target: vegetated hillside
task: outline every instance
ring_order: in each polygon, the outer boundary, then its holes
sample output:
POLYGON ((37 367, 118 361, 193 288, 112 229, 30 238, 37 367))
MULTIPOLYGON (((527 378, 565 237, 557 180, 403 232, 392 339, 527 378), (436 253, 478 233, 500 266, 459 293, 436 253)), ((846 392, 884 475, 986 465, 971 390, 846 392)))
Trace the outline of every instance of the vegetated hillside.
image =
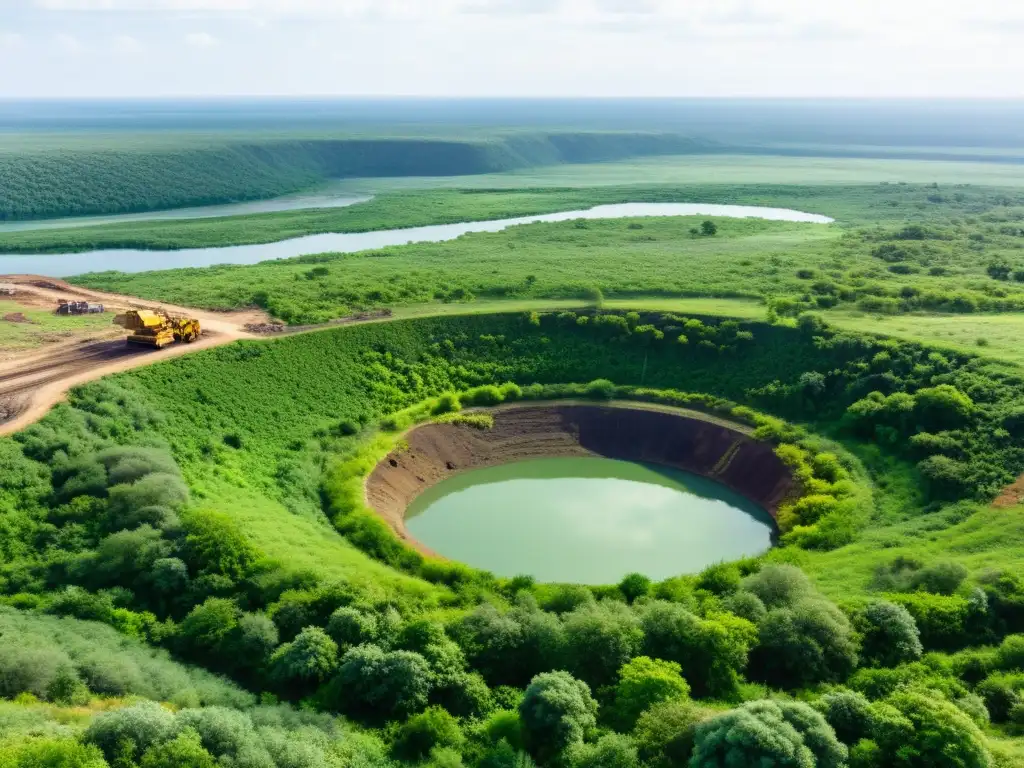
POLYGON ((20 153, 0 153, 0 221, 107 213, 136 212, 273 197, 307 187, 326 179, 360 176, 431 176, 478 174, 546 164, 588 162, 647 155, 685 153, 708 145, 673 134, 637 133, 566 133, 562 134, 526 134, 480 140, 438 139, 364 138, 304 140, 265 139, 243 140, 212 144, 207 140, 178 139, 176 147, 143 146, 125 149, 79 147, 20 153))
MULTIPOLYGON (((468 234, 453 242, 392 247, 355 255, 322 254, 256 264, 129 274, 99 273, 80 276, 72 281, 94 288, 214 309, 230 309, 257 305, 289 323, 317 323, 366 309, 429 303, 505 299, 589 299, 598 291, 610 299, 637 296, 688 297, 745 297, 765 300, 778 314, 793 315, 805 310, 852 309, 888 315, 920 311, 961 313, 1015 311, 1024 307, 1024 198, 993 190, 945 191, 897 184, 844 190, 807 188, 754 190, 734 187, 711 200, 731 194, 734 201, 806 206, 859 221, 878 210, 895 218, 871 226, 802 224, 746 219, 680 217, 598 220, 522 225, 501 232, 468 234), (713 235, 700 229, 708 219, 714 226, 713 235)), ((525 192, 490 195, 465 193, 453 203, 471 208, 504 204, 525 207, 544 204, 545 194, 525 192)), ((704 189, 605 189, 605 194, 637 199, 695 199, 704 189)), ((419 212, 428 200, 411 194, 408 210, 419 212)))
MULTIPOLYGON (((995 518, 973 507, 1024 467, 1023 379, 971 357, 940 354, 922 346, 833 333, 810 315, 794 328, 670 316, 564 313, 421 320, 355 327, 212 350, 83 387, 43 422, 0 444, 0 520, 4 527, 0 587, 5 601, 27 610, 101 620, 275 696, 351 717, 385 741, 389 757, 403 764, 446 766, 715 766, 798 759, 798 766, 992 766, 1014 766, 1013 743, 998 743, 1018 726, 1024 678, 1020 524, 1014 511, 995 518), (612 396, 620 390, 601 378, 649 389, 628 394, 712 406, 717 400, 649 390, 656 386, 726 396, 839 439, 864 464, 875 487, 870 521, 845 503, 864 472, 846 454, 783 452, 813 495, 791 513, 785 546, 770 555, 655 584, 636 574, 609 588, 537 585, 527 578, 501 580, 456 564, 424 560, 347 502, 346 483, 369 469, 365 442, 376 423, 401 431, 401 409, 445 392, 472 391, 428 402, 433 412, 523 396, 612 396), (891 522, 915 527, 922 541, 900 540, 901 557, 850 563, 842 544, 885 531, 891 522), (349 539, 351 571, 328 576, 330 551, 310 531, 328 528, 326 512, 349 539), (824 596, 790 560, 823 577, 833 557, 858 576, 824 596), (279 558, 289 546, 307 550, 301 563, 279 558), (767 698, 782 690, 802 703, 767 698)), ((178 766, 186 749, 201 767, 232 751, 198 715, 141 728, 151 717, 134 709, 84 733, 82 747, 101 749, 109 765, 178 766)), ((798 432, 774 418, 764 432, 788 441, 798 432)), ((285 761, 273 752, 267 766, 320 765, 285 761)))

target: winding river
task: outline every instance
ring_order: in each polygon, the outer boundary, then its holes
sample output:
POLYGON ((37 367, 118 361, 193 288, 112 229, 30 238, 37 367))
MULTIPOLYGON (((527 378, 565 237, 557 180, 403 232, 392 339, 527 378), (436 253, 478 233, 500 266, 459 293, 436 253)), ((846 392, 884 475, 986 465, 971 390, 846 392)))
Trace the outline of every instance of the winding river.
POLYGON ((0 273, 17 274, 37 274, 60 277, 100 271, 140 272, 148 270, 202 267, 225 264, 247 264, 319 253, 350 253, 412 243, 449 241, 471 232, 497 232, 512 226, 540 222, 557 222, 569 220, 703 215, 825 224, 834 221, 829 217, 787 209, 731 205, 676 203, 623 203, 578 210, 514 218, 357 233, 333 233, 304 236, 270 243, 161 251, 134 249, 114 249, 62 254, 0 255, 0 273))

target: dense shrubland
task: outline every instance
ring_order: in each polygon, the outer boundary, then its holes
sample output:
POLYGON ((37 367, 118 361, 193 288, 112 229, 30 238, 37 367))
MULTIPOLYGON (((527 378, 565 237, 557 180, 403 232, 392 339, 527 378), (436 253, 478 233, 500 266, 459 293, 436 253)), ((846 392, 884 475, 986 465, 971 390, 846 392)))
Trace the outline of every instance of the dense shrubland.
POLYGON ((1014 765, 1013 746, 999 741, 1024 726, 1024 581, 1010 569, 967 569, 956 559, 891 557, 875 570, 869 590, 852 589, 838 602, 822 593, 795 563, 861 535, 861 526, 947 515, 955 524, 1023 467, 1016 407, 1024 382, 973 357, 941 354, 920 346, 836 333, 811 316, 794 328, 655 314, 561 313, 394 322, 220 348, 83 387, 39 424, 0 444, 0 595, 0 694, 25 711, 85 702, 107 712, 63 731, 3 729, 0 750, 11 765, 140 766, 351 766, 419 763, 432 766, 716 766, 772 760, 799 766, 965 766, 1014 765), (611 397, 623 395, 728 414, 780 444, 806 492, 781 518, 787 544, 767 556, 653 584, 638 574, 606 587, 536 584, 527 577, 505 580, 455 564, 416 559, 379 522, 375 528, 341 512, 346 483, 373 465, 366 449, 421 417, 440 417, 518 397, 611 397), (335 524, 350 542, 410 575, 340 580, 275 559, 232 515, 234 497, 255 492, 274 500, 281 539, 302 519, 335 524), (261 694, 261 708, 249 693, 196 672, 170 671, 167 656, 144 649, 143 640, 261 694), (103 699, 133 695, 168 703, 168 707, 103 699), (934 474, 937 456, 956 462, 946 476, 934 474), (273 706, 277 700, 307 705, 303 714, 273 706), (40 637, 36 651, 8 635, 40 637), (864 501, 854 515, 841 506, 849 497, 864 501))

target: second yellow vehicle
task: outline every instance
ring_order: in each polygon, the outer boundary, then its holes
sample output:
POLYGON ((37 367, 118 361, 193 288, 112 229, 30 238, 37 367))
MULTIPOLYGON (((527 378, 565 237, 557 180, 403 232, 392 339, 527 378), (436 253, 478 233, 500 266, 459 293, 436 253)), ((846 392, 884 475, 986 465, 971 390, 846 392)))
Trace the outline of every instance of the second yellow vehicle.
POLYGON ((147 310, 130 310, 114 317, 114 323, 132 332, 127 338, 127 343, 157 348, 161 348, 175 342, 191 343, 200 337, 202 330, 198 319, 170 315, 166 313, 147 310))

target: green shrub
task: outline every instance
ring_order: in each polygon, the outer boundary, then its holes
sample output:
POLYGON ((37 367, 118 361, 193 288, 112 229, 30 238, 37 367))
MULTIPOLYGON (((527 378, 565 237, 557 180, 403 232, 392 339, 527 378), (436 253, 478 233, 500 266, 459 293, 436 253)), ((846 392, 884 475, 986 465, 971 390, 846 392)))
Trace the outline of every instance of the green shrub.
POLYGON ((690 687, 681 675, 681 666, 673 661, 654 660, 644 656, 633 658, 619 670, 619 680, 615 687, 614 713, 621 731, 630 731, 642 713, 651 707, 663 701, 689 698, 690 687))
POLYGON ((856 639, 852 628, 845 615, 835 606, 822 598, 809 597, 789 607, 771 609, 759 627, 759 641, 751 656, 751 675, 774 686, 792 689, 821 682, 837 682, 845 679, 855 667, 858 660, 856 639))
POLYGON ((923 650, 917 625, 912 615, 904 606, 881 600, 875 600, 867 606, 859 617, 858 625, 862 636, 862 660, 866 665, 894 666, 919 659, 923 650))
POLYGON ((652 584, 651 580, 642 574, 638 573, 631 573, 624 577, 617 587, 627 602, 631 604, 641 597, 645 596, 650 592, 652 584))
POLYGON ((650 768, 670 768, 687 765, 692 755, 697 726, 718 714, 714 710, 686 700, 676 699, 656 704, 642 714, 639 718, 633 733, 639 756, 650 768))
POLYGON ((805 574, 795 566, 783 564, 768 564, 756 573, 743 580, 743 588, 757 596, 768 609, 789 606, 814 593, 813 586, 805 574))
POLYGON ((832 729, 818 713, 805 704, 763 700, 746 704, 739 708, 719 715, 699 725, 696 730, 694 751, 690 763, 691 768, 717 768, 721 766, 772 765, 814 766, 818 768, 842 768, 846 763, 848 751, 837 739, 832 729))
POLYGON ((437 747, 459 750, 463 745, 465 738, 456 720, 445 710, 439 707, 429 707, 422 713, 412 716, 399 727, 394 746, 395 754, 403 760, 414 761, 424 759, 437 747))
POLYGON ((913 692, 904 692, 891 697, 888 702, 912 724, 912 736, 908 742, 905 733, 900 733, 899 738, 889 741, 876 739, 885 754, 908 754, 906 765, 916 768, 988 768, 991 764, 991 756, 987 748, 985 738, 976 724, 953 704, 925 693, 913 692))
POLYGON ((610 400, 615 397, 617 389, 615 385, 610 381, 606 379, 597 379, 586 385, 584 392, 586 397, 599 400, 610 400))
POLYGON ((519 714, 525 743, 531 754, 542 760, 557 754, 570 746, 582 743, 589 731, 595 727, 598 707, 591 695, 589 686, 565 672, 551 672, 536 676, 527 688, 519 710, 519 714))
POLYGON ((134 705, 102 714, 96 717, 86 730, 83 737, 86 742, 97 746, 109 761, 127 755, 129 759, 140 757, 152 746, 164 741, 171 736, 175 726, 175 719, 173 714, 154 702, 146 701, 134 705))

